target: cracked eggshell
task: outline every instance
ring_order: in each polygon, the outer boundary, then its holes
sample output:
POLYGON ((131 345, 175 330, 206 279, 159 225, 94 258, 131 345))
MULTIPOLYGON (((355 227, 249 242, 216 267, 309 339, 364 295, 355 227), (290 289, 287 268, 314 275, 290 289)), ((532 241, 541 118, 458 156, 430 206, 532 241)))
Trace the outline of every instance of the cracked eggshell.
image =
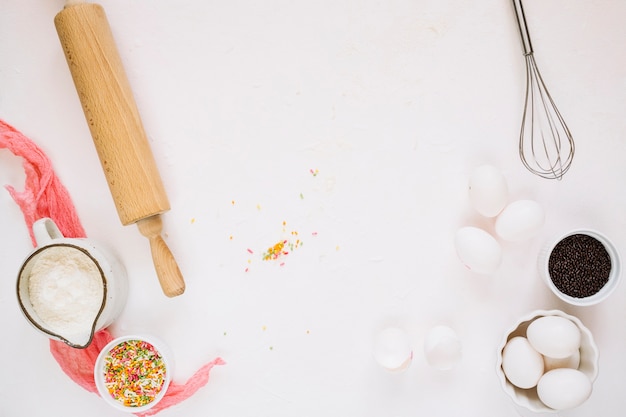
POLYGON ((452 369, 461 358, 462 354, 462 348, 461 343, 455 331, 447 326, 440 325, 432 328, 429 332, 424 343, 424 351, 425 357, 429 365, 440 370, 447 370, 452 369))
POLYGON ((501 264, 502 256, 502 250, 500 245, 496 239, 489 233, 479 228, 471 226, 466 226, 457 230, 455 238, 455 245, 457 254, 462 263, 470 270, 478 274, 493 274, 501 264))
POLYGON ((393 327, 389 327, 377 334, 373 350, 374 357, 377 363, 384 368, 390 371, 397 372, 402 371, 409 367, 412 360, 413 354, 408 335, 403 329, 393 327))
POLYGON ((475 210, 483 216, 491 218, 497 216, 504 208, 508 201, 508 186, 505 178, 501 171, 492 165, 483 165, 474 169, 469 178, 469 195, 470 201, 475 210))

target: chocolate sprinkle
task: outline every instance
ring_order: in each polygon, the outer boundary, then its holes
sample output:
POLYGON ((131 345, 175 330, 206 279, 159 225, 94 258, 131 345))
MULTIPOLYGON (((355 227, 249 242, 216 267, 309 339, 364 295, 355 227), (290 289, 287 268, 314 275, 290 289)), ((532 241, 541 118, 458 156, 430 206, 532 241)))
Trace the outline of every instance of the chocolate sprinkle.
POLYGON ((593 237, 585 234, 574 234, 563 239, 555 246, 550 255, 548 265, 548 269, 550 277, 555 286, 563 293, 575 298, 583 298, 591 296, 600 291, 608 281, 612 266, 611 257, 602 243, 593 237))

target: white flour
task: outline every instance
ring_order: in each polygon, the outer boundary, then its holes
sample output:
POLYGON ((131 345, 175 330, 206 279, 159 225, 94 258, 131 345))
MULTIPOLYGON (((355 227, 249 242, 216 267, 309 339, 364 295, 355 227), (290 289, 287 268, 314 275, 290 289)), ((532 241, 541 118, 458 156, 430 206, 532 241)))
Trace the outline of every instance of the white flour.
POLYGON ((29 280, 29 294, 31 303, 40 320, 40 324, 45 328, 75 343, 81 343, 89 337, 92 324, 102 304, 104 290, 101 275, 96 265, 87 255, 75 248, 64 246, 53 246, 40 253, 31 270, 29 280))

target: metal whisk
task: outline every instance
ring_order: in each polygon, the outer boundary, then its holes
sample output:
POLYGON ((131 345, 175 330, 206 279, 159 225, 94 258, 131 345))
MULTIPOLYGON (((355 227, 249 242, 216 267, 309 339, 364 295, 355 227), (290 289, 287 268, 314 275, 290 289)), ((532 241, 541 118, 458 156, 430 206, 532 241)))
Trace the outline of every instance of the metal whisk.
POLYGON ((512 0, 515 10, 523 47, 526 64, 526 94, 519 143, 519 153, 523 164, 531 172, 543 178, 560 180, 570 167, 574 156, 574 142, 571 134, 565 122, 548 91, 535 61, 532 46, 521 0, 512 0))

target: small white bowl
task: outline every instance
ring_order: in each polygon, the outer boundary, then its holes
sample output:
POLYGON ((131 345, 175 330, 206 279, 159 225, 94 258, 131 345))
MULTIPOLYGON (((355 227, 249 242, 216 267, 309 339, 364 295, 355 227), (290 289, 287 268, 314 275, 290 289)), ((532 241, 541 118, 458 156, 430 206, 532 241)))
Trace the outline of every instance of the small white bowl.
POLYGON ((529 410, 535 412, 548 412, 553 413, 559 411, 548 407, 539 399, 536 388, 526 389, 522 389, 515 386, 509 382, 504 373, 502 366, 502 352, 507 342, 512 338, 516 336, 526 336, 526 330, 532 321, 538 318, 546 316, 559 316, 570 320, 581 330, 580 361, 578 370, 584 373, 590 380, 593 383, 597 377, 598 373, 599 352, 591 333, 582 323, 578 318, 567 314, 558 310, 536 310, 523 317, 512 327, 506 332, 498 348, 496 372, 503 389, 512 399, 516 404, 529 410))
MULTIPOLYGON (((94 378, 97 389, 101 397, 110 405, 118 410, 131 413, 139 413, 144 412, 153 407, 163 398, 170 384, 173 368, 172 357, 167 346, 158 339, 152 336, 138 335, 131 335, 117 338, 106 345, 99 354, 94 367, 94 378), (148 348, 150 352, 155 351, 157 360, 157 369, 164 372, 157 377, 158 383, 156 389, 156 395, 147 395, 147 398, 143 400, 138 400, 132 405, 125 405, 122 398, 110 392, 105 382, 107 372, 109 367, 107 359, 110 358, 110 352, 118 346, 124 347, 125 346, 132 350, 136 350, 136 342, 145 342, 149 345, 145 345, 141 348, 148 348)), ((124 366, 124 370, 137 369, 132 364, 124 366)), ((130 385, 122 383, 122 387, 130 385)), ((130 386, 131 389, 137 386, 130 386)), ((141 374, 142 371, 137 371, 141 374)), ((118 380, 119 378, 112 377, 118 380)))
POLYGON ((571 305, 578 306, 588 306, 596 304, 606 299, 617 287, 620 281, 621 275, 621 263, 618 251, 610 240, 605 236, 597 231, 586 229, 577 229, 561 235, 546 244, 540 252, 538 259, 538 266, 540 274, 546 284, 557 297, 571 305), (596 239, 603 244, 611 259, 611 270, 606 284, 597 292, 590 296, 582 298, 576 298, 564 293, 558 289, 552 280, 549 273, 549 262, 552 252, 558 243, 568 237, 577 234, 584 234, 596 239))

